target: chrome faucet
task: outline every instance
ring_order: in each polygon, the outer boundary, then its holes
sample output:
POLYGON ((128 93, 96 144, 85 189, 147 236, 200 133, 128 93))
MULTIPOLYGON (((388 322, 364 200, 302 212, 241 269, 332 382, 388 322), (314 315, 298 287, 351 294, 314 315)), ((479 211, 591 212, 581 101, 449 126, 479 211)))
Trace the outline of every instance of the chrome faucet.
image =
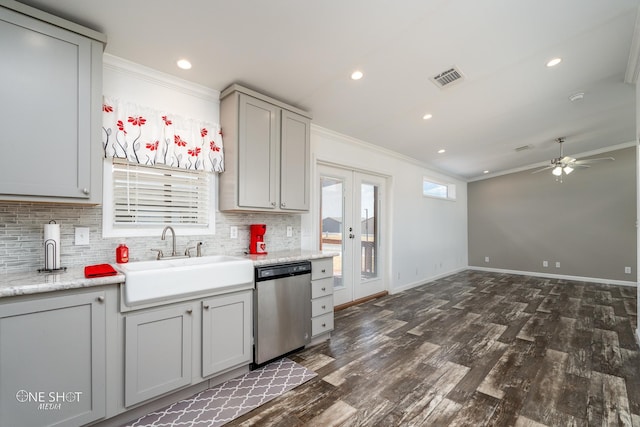
POLYGON ((176 247, 176 237, 174 229, 170 226, 166 226, 163 231, 162 234, 161 239, 165 241, 167 229, 168 230, 170 230, 172 235, 172 252, 171 256, 173 257, 177 256, 176 247))

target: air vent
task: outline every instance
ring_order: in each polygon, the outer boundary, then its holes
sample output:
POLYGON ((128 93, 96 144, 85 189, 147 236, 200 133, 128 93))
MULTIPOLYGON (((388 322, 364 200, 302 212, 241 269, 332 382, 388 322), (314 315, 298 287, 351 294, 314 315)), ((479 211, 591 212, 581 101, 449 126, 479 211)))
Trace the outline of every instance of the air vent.
POLYGON ((455 83, 458 83, 464 80, 464 76, 462 72, 456 67, 452 67, 452 68, 442 72, 435 76, 430 79, 439 87, 442 88, 447 87, 455 83))
POLYGON ((524 151, 533 148, 531 145, 526 145, 522 146, 515 148, 515 151, 518 152, 524 151))

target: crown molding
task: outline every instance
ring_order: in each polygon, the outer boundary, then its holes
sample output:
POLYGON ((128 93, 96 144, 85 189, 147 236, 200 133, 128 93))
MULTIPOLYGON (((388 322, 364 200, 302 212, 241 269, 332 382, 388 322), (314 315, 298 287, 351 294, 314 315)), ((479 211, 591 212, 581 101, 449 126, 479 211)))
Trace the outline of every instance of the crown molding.
POLYGON ((315 134, 339 141, 345 141, 358 146, 368 151, 373 151, 385 156, 409 163, 428 170, 439 175, 461 181, 462 182, 467 182, 467 179, 451 173, 440 170, 431 165, 413 158, 386 148, 378 146, 368 142, 331 130, 312 123, 311 128, 312 134, 315 134))

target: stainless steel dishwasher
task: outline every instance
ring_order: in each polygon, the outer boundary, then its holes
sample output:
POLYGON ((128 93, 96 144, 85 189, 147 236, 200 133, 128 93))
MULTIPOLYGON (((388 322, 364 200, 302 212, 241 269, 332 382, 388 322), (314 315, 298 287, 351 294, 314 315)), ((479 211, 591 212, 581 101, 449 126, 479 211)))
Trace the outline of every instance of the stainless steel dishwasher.
POLYGON ((254 363, 259 365, 304 346, 310 342, 311 330, 311 263, 307 261, 256 267, 256 289, 254 295, 254 338, 255 342, 254 353, 254 363))

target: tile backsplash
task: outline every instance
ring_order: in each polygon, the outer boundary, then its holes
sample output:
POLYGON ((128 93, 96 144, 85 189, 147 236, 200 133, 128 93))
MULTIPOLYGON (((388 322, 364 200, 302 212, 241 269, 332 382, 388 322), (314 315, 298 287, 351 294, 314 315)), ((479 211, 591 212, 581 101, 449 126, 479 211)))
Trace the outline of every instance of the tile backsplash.
MULTIPOLYGON (((115 238, 102 238, 102 206, 83 206, 49 203, 0 202, 0 273, 33 271, 44 266, 43 226, 51 220, 61 225, 61 265, 65 267, 75 267, 103 263, 115 263, 115 249, 122 241, 129 247, 130 261, 150 260, 155 258, 151 248, 162 249, 165 254, 170 253, 171 239, 162 242, 160 236, 115 238), (75 234, 75 227, 88 227, 90 231, 90 246, 74 246, 75 234)), ((182 254, 187 246, 194 246, 198 242, 203 242, 203 255, 221 254, 240 255, 247 251, 249 246, 249 225, 253 223, 267 223, 265 239, 268 251, 274 251, 300 248, 300 238, 301 220, 299 215, 250 213, 230 213, 216 212, 216 234, 205 236, 181 236, 177 230, 176 248, 182 254), (238 226, 238 238, 230 239, 230 226, 238 226), (291 226, 293 230, 293 237, 286 237, 286 226, 291 226)))

